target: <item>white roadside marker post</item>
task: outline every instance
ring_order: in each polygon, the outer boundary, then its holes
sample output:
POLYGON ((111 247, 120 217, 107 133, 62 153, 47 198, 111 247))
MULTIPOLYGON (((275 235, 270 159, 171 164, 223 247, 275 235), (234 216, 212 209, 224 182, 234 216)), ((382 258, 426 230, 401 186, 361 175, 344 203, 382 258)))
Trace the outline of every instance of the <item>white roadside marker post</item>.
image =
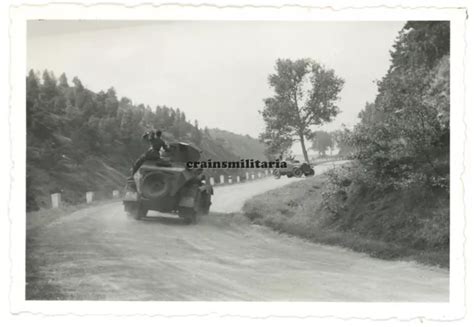
POLYGON ((119 198, 119 194, 120 194, 118 190, 113 190, 112 195, 114 199, 115 199, 119 198))
POLYGON ((61 204, 61 194, 59 193, 53 193, 55 194, 51 194, 51 198, 52 208, 59 208, 61 204))
POLYGON ((240 176, 236 176, 236 183, 240 183, 240 176))
POLYGON ((210 177, 209 179, 210 185, 214 185, 215 184, 214 177, 210 177))
POLYGON ((88 203, 88 204, 93 202, 93 198, 94 192, 86 192, 86 203, 88 203))
POLYGON ((224 176, 222 175, 220 175, 220 184, 224 184, 224 176))

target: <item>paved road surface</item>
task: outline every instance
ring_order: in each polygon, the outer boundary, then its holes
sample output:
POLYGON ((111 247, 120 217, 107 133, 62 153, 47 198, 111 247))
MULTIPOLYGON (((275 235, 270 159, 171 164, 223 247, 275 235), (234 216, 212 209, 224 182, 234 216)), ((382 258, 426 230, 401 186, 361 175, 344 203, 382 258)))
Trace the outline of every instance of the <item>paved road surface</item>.
MULTIPOLYGON (((338 301, 448 301, 449 278, 447 270, 412 263, 380 260, 337 247, 323 246, 273 232, 266 227, 250 225, 245 219, 233 215, 213 213, 205 217, 197 225, 185 226, 176 218, 153 217, 153 213, 144 221, 137 221, 127 218, 119 202, 81 210, 36 230, 28 249, 27 274, 27 299, 126 300, 175 300, 338 301)), ((279 180, 269 178, 244 184, 217 188, 213 208, 217 212, 238 211, 245 200, 259 193, 295 181, 284 177, 279 180)), ((330 165, 318 168, 320 173, 330 165)))

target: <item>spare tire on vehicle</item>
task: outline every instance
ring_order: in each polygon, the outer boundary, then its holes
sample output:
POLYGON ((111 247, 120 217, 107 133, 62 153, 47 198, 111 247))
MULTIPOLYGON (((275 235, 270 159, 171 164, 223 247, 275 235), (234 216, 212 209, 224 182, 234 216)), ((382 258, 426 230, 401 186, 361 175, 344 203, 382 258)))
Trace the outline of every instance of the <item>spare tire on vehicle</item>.
POLYGON ((146 175, 143 181, 142 188, 142 194, 145 198, 152 199, 158 199, 166 195, 168 192, 170 185, 163 174, 156 173, 158 174, 152 174, 146 175))

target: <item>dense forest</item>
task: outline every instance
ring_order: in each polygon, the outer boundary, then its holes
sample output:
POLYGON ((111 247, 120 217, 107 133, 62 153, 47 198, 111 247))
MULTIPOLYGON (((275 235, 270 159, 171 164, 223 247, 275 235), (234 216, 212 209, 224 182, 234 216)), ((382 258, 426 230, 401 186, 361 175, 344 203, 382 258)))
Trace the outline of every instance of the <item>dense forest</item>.
MULTIPOLYGON (((41 74, 31 70, 26 78, 27 90, 27 210, 36 210, 41 207, 49 206, 49 194, 61 191, 63 201, 70 203, 84 202, 85 191, 95 191, 98 198, 109 196, 113 189, 121 189, 132 164, 147 147, 141 137, 145 131, 152 129, 162 129, 165 142, 180 141, 191 143, 201 149, 205 159, 222 160, 238 160, 244 153, 264 155, 262 145, 256 140, 246 136, 220 132, 217 139, 211 135, 208 128, 201 128, 197 121, 189 122, 184 112, 177 108, 158 106, 153 109, 142 104, 134 104, 131 99, 123 97, 119 100, 114 88, 96 93, 84 87, 79 78, 74 77, 71 84, 64 73, 56 78, 52 72, 45 71, 41 74), (233 152, 229 145, 239 143, 239 137, 245 146, 233 152)), ((217 175, 216 170, 208 173, 217 175)))
POLYGON ((449 191, 450 171, 449 167, 450 103, 450 22, 408 22, 400 32, 391 52, 391 65, 387 73, 378 84, 378 93, 374 102, 366 105, 359 115, 360 121, 351 132, 345 133, 346 142, 352 146, 353 165, 331 174, 329 188, 325 195, 327 208, 331 213, 331 226, 381 240, 398 242, 421 250, 441 250, 449 256, 449 191))

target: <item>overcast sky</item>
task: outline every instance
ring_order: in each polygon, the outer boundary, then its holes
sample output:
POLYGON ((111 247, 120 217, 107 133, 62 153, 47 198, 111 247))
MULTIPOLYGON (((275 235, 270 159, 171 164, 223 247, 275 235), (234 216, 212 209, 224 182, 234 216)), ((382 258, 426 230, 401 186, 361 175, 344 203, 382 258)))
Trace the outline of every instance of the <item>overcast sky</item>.
POLYGON ((343 124, 351 126, 357 121, 357 114, 367 101, 373 101, 376 94, 375 80, 382 78, 389 66, 389 52, 404 22, 150 22, 37 21, 28 23, 28 69, 51 70, 58 76, 64 71, 71 82, 73 76, 78 76, 86 87, 94 91, 105 90, 111 86, 115 88, 119 97, 127 96, 136 104, 143 103, 150 106, 165 105, 184 110, 189 120, 198 119, 201 126, 215 127, 256 137, 265 127, 258 111, 263 107, 262 99, 273 94, 267 83, 267 76, 274 71, 274 65, 277 58, 312 58, 330 68, 345 80, 339 104, 341 112, 333 122, 324 126, 325 130, 337 129, 343 124))

